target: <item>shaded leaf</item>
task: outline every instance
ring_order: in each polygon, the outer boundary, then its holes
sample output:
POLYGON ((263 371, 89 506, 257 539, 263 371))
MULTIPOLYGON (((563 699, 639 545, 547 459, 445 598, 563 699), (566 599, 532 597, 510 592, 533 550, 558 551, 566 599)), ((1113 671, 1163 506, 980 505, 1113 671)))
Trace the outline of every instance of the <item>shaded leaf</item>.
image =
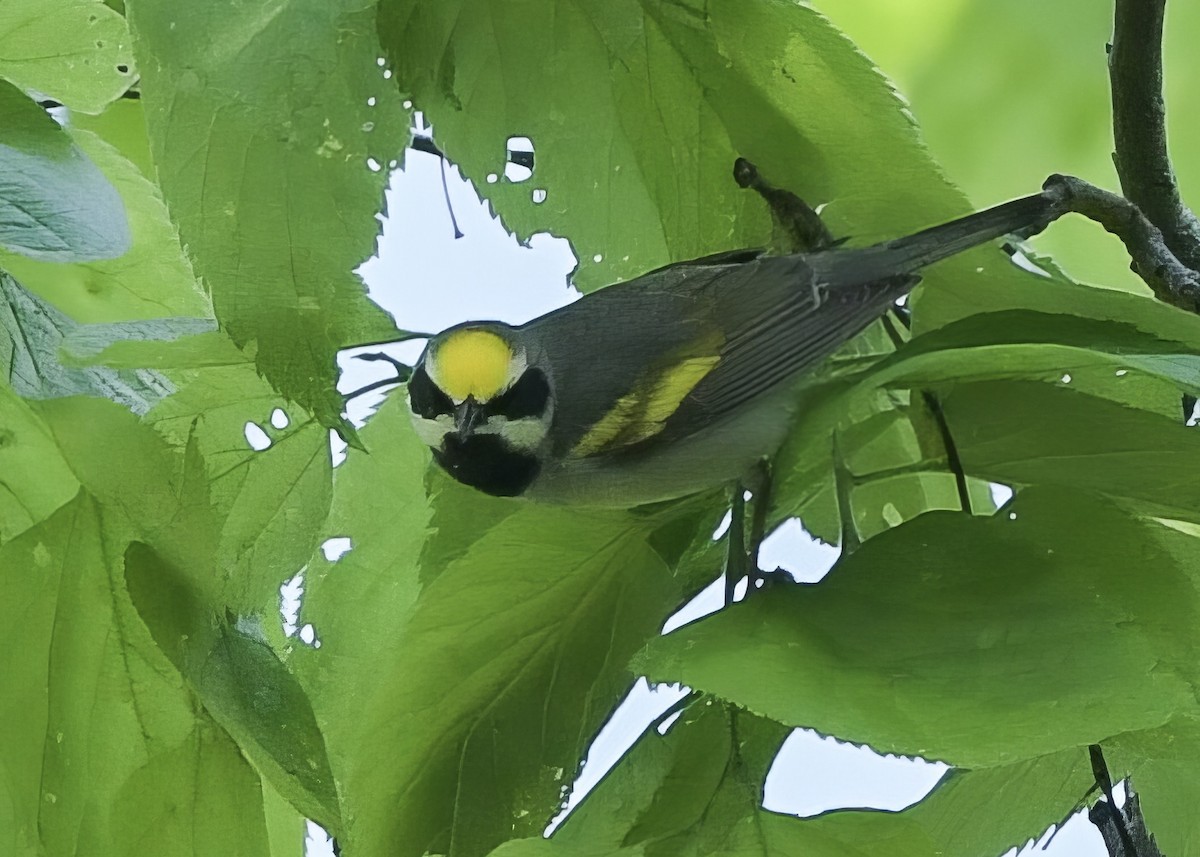
POLYGON ((217 850, 228 855, 263 855, 265 839, 262 799, 258 776, 219 728, 202 712, 146 634, 124 594, 119 557, 111 552, 127 535, 121 523, 83 492, 46 520, 0 548, 0 582, 6 593, 0 611, 5 627, 21 628, 21 645, 0 649, 6 691, 0 695, 0 829, 0 850, 7 854, 126 854, 201 855, 217 850))
POLYGON ((44 520, 75 496, 80 485, 58 451, 51 432, 30 406, 5 385, 0 383, 0 546, 31 527, 44 520))
MULTIPOLYGON (((574 282, 586 291, 669 263, 727 249, 765 245, 772 231, 759 198, 738 188, 730 176, 737 155, 755 161, 768 179, 818 205, 834 234, 866 242, 897 236, 964 212, 966 205, 923 148, 904 104, 864 56, 813 9, 792 3, 710 4, 692 0, 672 3, 541 0, 524 4, 521 16, 496 16, 485 0, 383 0, 379 28, 399 85, 431 119, 439 145, 485 193, 509 226, 522 236, 547 228, 547 207, 533 202, 532 189, 543 188, 554 209, 554 228, 569 235, 582 263, 574 282), (533 177, 525 182, 484 180, 505 173, 505 142, 511 135, 528 136, 536 147, 533 177)), ((931 288, 968 277, 985 262, 998 289, 1010 280, 1035 278, 1018 270, 995 250, 986 249, 946 262, 928 275, 931 288)))
POLYGON ((966 470, 975 476, 1007 484, 1049 484, 1098 492, 1139 502, 1143 510, 1194 521, 1200 513, 1200 434, 1180 421, 1073 391, 1070 387, 1007 381, 956 386, 944 399, 944 406, 959 443, 959 451, 966 470))
POLYGON ((129 228, 121 198, 102 173, 41 108, 10 84, 0 79, 0 246, 42 261, 71 262, 113 258, 122 255, 130 246, 129 228))
POLYGON ((237 741, 240 748, 259 768, 268 767, 278 788, 299 810, 332 831, 340 828, 337 793, 321 733, 303 689, 254 627, 254 620, 213 616, 185 577, 145 544, 133 543, 125 553, 125 576, 131 599, 162 649, 195 690, 209 712, 237 741))
POLYGON ((157 186, 120 152, 93 133, 76 129, 71 133, 76 145, 102 169, 120 195, 128 220, 133 242, 119 258, 65 265, 60 262, 39 261, 11 253, 0 254, 0 267, 6 268, 29 289, 80 323, 110 323, 177 316, 211 317, 212 307, 188 263, 157 186))
POLYGON ((1076 807, 1091 784, 1091 771, 1083 750, 1074 750, 990 770, 949 772, 926 799, 902 812, 840 810, 809 819, 793 819, 761 808, 762 779, 786 731, 776 724, 708 702, 689 709, 664 737, 651 730, 642 736, 621 765, 607 777, 550 839, 518 839, 494 850, 491 857, 601 857, 703 855, 720 854, 732 857, 771 857, 813 854, 864 857, 879 854, 920 857, 936 854, 994 854, 1036 836, 1076 807))
POLYGON ((49 399, 80 395, 102 397, 120 404, 136 414, 143 414, 173 389, 169 381, 159 373, 144 369, 118 370, 102 366, 68 367, 59 362, 58 350, 65 337, 75 331, 78 325, 62 313, 26 290, 12 277, 0 271, 0 373, 16 394, 28 399, 49 399))
MULTIPOLYGON (((480 529, 471 535, 451 509, 443 519, 469 540, 462 552, 436 548, 421 556, 430 513, 420 478, 428 459, 397 396, 363 430, 369 453, 354 453, 335 473, 336 494, 327 535, 350 538, 353 548, 334 564, 315 559, 306 575, 301 620, 314 623, 322 644, 318 654, 302 648, 292 654, 324 728, 345 802, 357 808, 343 845, 366 853, 413 854, 450 849, 480 854, 512 836, 538 834, 552 815, 588 743, 629 684, 628 656, 657 630, 680 596, 661 558, 645 541, 664 518, 562 509, 478 498, 480 529), (377 488, 382 475, 389 487, 384 502, 377 488), (508 513, 494 514, 485 508, 490 503, 508 513), (419 566, 425 559, 445 566, 419 566)), ((454 501, 457 492, 445 491, 434 502, 454 501)))

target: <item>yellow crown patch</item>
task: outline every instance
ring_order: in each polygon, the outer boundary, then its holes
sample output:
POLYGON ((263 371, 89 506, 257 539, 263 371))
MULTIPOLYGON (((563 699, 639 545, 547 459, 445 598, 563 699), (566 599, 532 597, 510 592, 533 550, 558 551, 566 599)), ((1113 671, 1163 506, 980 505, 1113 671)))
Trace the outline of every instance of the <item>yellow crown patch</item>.
POLYGON ((426 368, 432 380, 454 401, 461 402, 471 395, 478 401, 486 401, 503 391, 511 377, 514 354, 505 339, 491 331, 467 328, 450 333, 434 350, 426 362, 426 368))

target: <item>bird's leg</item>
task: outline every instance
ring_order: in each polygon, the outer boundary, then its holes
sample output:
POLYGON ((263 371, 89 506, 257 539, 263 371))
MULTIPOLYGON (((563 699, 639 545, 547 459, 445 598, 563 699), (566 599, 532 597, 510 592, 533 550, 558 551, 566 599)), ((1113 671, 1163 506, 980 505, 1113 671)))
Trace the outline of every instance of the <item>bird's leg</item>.
POLYGON ((849 555, 861 545, 861 539, 857 530, 853 514, 851 495, 855 478, 846 463, 841 450, 837 428, 832 435, 832 447, 835 495, 841 524, 841 535, 840 546, 843 556, 849 555))
POLYGON ((736 585, 747 576, 747 555, 745 547, 745 489, 740 482, 735 484, 730 513, 731 517, 727 538, 727 550, 724 574, 725 578, 725 602, 727 607, 736 600, 736 585))
POLYGON ((769 463, 764 460, 755 468, 751 485, 753 506, 750 535, 748 582, 748 594, 752 589, 764 587, 775 582, 793 583, 792 576, 779 567, 769 571, 762 569, 759 561, 761 545, 766 535, 766 524, 771 500, 772 476, 769 463))
POLYGON ((755 165, 744 158, 738 158, 734 163, 733 177, 740 187, 754 190, 762 197, 769 207, 776 229, 784 240, 782 250, 789 253, 800 253, 815 252, 832 248, 841 242, 835 239, 821 220, 817 212, 795 193, 772 186, 763 179, 755 165))

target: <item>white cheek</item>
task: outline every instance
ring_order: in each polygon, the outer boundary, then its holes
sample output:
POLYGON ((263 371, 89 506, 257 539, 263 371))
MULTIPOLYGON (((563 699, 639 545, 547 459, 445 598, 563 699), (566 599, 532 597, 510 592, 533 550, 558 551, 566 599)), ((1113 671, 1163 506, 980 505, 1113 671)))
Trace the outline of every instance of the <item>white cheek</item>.
POLYGON ((412 421, 415 432, 422 442, 431 447, 440 448, 445 435, 453 431, 455 427, 453 418, 448 415, 440 415, 432 420, 414 415, 412 421))
POLYGON ((500 416, 494 416, 475 430, 479 434, 500 434, 515 448, 521 450, 535 450, 540 446, 546 435, 548 428, 548 420, 532 417, 510 421, 500 416))

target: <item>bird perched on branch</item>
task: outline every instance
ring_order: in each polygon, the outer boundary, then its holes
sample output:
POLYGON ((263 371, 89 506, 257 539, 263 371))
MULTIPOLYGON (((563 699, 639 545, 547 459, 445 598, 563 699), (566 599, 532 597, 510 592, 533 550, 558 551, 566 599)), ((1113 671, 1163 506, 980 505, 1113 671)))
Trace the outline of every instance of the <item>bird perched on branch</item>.
POLYGON ((895 240, 855 250, 836 246, 816 216, 798 197, 764 184, 750 163, 740 160, 734 172, 741 185, 757 189, 796 236, 817 250, 775 257, 759 251, 736 251, 671 265, 589 295, 518 327, 487 320, 457 325, 431 339, 409 379, 407 392, 414 428, 439 465, 455 479, 490 494, 578 504, 627 507, 686 495, 739 479, 778 448, 795 417, 791 403, 796 383, 914 287, 921 268, 1012 232, 1032 235, 1054 218, 1054 200, 1043 194, 1022 198, 895 240))

